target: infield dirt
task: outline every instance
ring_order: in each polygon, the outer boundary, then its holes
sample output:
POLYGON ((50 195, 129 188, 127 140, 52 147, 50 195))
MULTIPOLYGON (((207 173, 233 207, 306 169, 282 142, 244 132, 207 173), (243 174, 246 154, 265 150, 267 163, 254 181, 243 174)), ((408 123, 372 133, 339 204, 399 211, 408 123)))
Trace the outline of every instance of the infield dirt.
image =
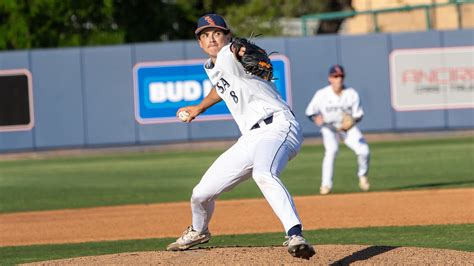
MULTIPOLYGON (((14 213, 0 215, 0 246, 10 246, 57 243, 71 243, 112 240, 177 237, 191 221, 189 202, 106 207, 83 209, 14 213)), ((306 230, 325 228, 343 228, 360 227, 474 223, 474 188, 455 189, 341 194, 325 196, 306 196, 294 198, 306 230)), ((35 265, 52 265, 155 264, 169 265, 224 264, 228 265, 241 264, 313 264, 406 264, 469 264, 474 262, 474 253, 448 250, 398 247, 346 245, 321 245, 316 247, 317 255, 308 260, 297 259, 290 256, 283 247, 253 247, 196 249, 183 252, 139 252, 77 258, 38 263, 35 265)), ((209 227, 214 235, 274 232, 283 232, 281 225, 264 199, 235 200, 217 201, 215 215, 209 227)))
MULTIPOLYGON (((82 209, 14 213, 0 215, 0 246, 12 246, 42 244, 75 243, 97 241, 153 238, 176 237, 191 223, 191 212, 189 202, 105 207, 82 209)), ((381 226, 394 226, 474 223, 474 188, 453 189, 339 194, 324 196, 303 196, 293 198, 306 230, 326 228, 347 228, 381 226)), ((283 232, 283 228, 266 201, 262 199, 216 201, 216 208, 210 228, 213 235, 277 232, 283 232)))
MULTIPOLYGON (((177 237, 191 221, 189 202, 176 203, 106 207, 85 209, 31 212, 0 215, 0 246, 7 246, 58 243, 72 243, 108 240, 177 237)), ((474 223, 474 188, 469 188, 455 189, 388 192, 381 192, 295 197, 295 202, 306 229, 363 227, 474 223)), ((156 264, 168 265, 211 264, 229 265, 242 264, 319 264, 376 264, 380 265, 409 264, 470 264, 474 262, 474 253, 448 250, 400 247, 345 245, 316 245, 317 255, 308 260, 297 259, 290 256, 283 247, 248 247, 206 248, 180 252, 139 252, 77 258, 38 263, 35 265, 51 265, 156 264)), ((213 235, 273 232, 282 232, 281 225, 264 199, 248 199, 244 200, 229 200, 217 202, 215 215, 210 226, 213 235)))

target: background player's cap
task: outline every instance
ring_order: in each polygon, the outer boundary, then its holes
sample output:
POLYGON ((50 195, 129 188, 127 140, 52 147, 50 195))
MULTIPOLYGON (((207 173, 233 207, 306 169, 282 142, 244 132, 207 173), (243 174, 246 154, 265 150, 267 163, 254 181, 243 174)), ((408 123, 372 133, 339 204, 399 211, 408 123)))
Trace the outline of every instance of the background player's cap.
POLYGON ((230 32, 230 29, 228 28, 226 23, 223 17, 219 15, 215 14, 207 14, 198 19, 197 28, 194 34, 198 35, 203 30, 207 28, 217 28, 221 29, 226 33, 230 32))
POLYGON ((344 69, 341 65, 335 64, 337 65, 333 65, 329 70, 329 75, 332 76, 338 75, 343 76, 345 75, 344 69))

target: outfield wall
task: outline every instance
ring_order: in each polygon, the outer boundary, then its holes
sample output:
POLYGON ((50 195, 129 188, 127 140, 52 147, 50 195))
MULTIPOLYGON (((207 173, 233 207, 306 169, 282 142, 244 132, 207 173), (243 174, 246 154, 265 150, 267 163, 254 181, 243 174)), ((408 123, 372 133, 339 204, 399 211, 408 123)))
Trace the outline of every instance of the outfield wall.
MULTIPOLYGON (((30 150, 60 148, 147 144, 237 137, 239 133, 237 126, 232 120, 198 122, 194 123, 140 124, 135 120, 132 69, 137 62, 181 60, 206 58, 195 40, 160 43, 147 43, 115 46, 28 50, 0 52, 0 70, 15 69, 28 69, 32 74, 35 124, 32 130, 0 132, 0 151, 30 150)), ((336 63, 342 64, 347 71, 346 83, 359 91, 366 114, 359 127, 364 131, 383 132, 418 130, 448 130, 474 127, 474 108, 468 108, 404 111, 397 111, 392 107, 391 98, 389 56, 394 49, 403 49, 474 46, 474 29, 450 31, 434 31, 411 33, 377 34, 354 36, 333 35, 293 38, 260 38, 257 43, 271 51, 278 51, 290 59, 293 108, 306 136, 319 135, 318 131, 304 115, 304 111, 315 90, 327 85, 327 71, 329 66, 336 63)))

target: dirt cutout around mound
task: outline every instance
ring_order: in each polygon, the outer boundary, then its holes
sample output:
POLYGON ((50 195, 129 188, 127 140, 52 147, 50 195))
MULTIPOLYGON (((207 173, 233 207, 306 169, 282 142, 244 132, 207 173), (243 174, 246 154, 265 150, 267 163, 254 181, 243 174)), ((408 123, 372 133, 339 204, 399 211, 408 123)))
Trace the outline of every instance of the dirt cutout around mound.
MULTIPOLYGON (((40 244, 76 243, 97 241, 176 237, 191 223, 191 212, 189 202, 107 207, 80 209, 0 214, 0 246, 14 246, 40 244)), ((347 228, 381 226, 394 226, 474 223, 474 188, 455 189, 339 194, 324 196, 303 196, 294 198, 297 209, 302 220, 305 230, 328 228, 347 228)), ((280 222, 264 199, 245 199, 243 200, 229 200, 217 201, 213 219, 209 227, 213 235, 222 235, 252 233, 281 232, 284 236, 284 231, 280 222)))
POLYGON ((449 250, 418 248, 379 246, 337 245, 319 245, 315 246, 317 254, 308 260, 300 259, 291 257, 283 247, 251 247, 198 249, 180 252, 144 252, 126 253, 88 257, 84 257, 27 264, 23 265, 350 265, 466 265, 474 262, 474 253, 449 250))

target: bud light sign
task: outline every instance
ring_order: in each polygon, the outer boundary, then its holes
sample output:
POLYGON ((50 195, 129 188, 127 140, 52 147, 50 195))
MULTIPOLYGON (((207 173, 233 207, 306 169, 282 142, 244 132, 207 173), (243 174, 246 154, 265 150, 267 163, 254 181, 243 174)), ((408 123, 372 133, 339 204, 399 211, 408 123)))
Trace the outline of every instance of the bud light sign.
MULTIPOLYGON (((190 105, 196 105, 202 101, 212 88, 212 85, 203 67, 206 60, 186 60, 184 61, 148 62, 138 63, 133 67, 135 110, 135 116, 137 121, 142 124, 163 123, 168 123, 181 122, 176 117, 176 113, 179 108, 190 105)), ((274 82, 281 96, 287 103, 291 105, 291 94, 289 68, 288 60, 285 56, 279 55, 271 57, 274 69, 274 77, 277 78, 274 82)), ((222 100, 204 112, 195 121, 222 120, 232 119, 231 114, 222 100)))

